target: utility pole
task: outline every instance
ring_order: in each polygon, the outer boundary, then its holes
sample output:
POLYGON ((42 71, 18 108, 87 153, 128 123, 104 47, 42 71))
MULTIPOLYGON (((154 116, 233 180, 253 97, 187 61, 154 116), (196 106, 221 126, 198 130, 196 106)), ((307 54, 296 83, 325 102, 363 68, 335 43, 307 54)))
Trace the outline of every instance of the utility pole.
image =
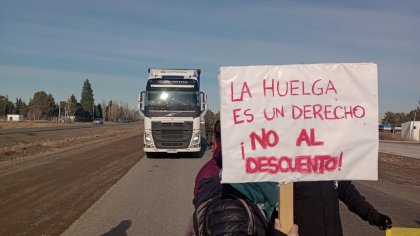
POLYGON ((58 121, 60 125, 61 123, 61 103, 59 100, 59 110, 58 121))
POLYGON ((68 114, 70 106, 69 108, 70 99, 69 101, 69 98, 66 104, 65 119, 64 118, 66 124, 67 121, 68 115, 68 114))
POLYGON ((416 110, 414 113, 413 123, 411 131, 412 130, 411 134, 412 132, 411 139, 414 140, 415 140, 414 135, 415 137, 415 130, 414 129, 416 128, 415 124, 416 118, 416 110))

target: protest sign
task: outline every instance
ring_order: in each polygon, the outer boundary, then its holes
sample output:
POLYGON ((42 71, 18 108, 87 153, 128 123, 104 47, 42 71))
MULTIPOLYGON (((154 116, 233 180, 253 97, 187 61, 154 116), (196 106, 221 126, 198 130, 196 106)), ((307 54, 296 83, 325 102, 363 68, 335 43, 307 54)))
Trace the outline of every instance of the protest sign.
POLYGON ((285 182, 328 180, 377 180, 378 136, 378 112, 377 67, 376 63, 343 63, 339 64, 312 64, 292 65, 220 67, 219 80, 221 96, 221 126, 223 162, 222 183, 260 182, 264 181, 285 182))

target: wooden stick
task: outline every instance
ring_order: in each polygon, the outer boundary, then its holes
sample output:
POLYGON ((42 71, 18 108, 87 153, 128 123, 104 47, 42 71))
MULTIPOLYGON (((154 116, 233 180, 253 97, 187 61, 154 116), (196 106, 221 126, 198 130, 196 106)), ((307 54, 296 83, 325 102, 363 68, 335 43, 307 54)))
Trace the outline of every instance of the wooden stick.
POLYGON ((279 213, 280 227, 280 231, 286 234, 289 232, 292 227, 294 223, 294 214, 293 216, 294 208, 294 200, 293 187, 293 183, 290 183, 286 184, 280 184, 279 193, 279 213))

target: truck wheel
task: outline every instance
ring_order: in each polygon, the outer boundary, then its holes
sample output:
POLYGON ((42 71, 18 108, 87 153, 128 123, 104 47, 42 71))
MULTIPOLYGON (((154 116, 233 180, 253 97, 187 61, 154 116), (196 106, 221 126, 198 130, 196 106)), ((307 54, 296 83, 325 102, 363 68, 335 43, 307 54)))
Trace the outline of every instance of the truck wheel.
POLYGON ((194 152, 191 154, 192 158, 200 158, 200 152, 194 152))

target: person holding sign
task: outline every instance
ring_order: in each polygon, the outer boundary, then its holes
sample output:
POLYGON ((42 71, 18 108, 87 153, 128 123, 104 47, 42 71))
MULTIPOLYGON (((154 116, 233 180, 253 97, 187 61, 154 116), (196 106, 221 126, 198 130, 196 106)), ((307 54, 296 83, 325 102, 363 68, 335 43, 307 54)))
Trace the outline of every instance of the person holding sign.
MULTIPOLYGON (((392 220, 387 216, 377 211, 358 191, 351 181, 316 181, 312 182, 300 182, 294 183, 294 220, 295 224, 299 225, 299 235, 304 236, 330 236, 343 235, 339 209, 339 200, 345 203, 349 209, 363 220, 369 222, 369 224, 377 226, 382 230, 388 229, 392 227, 392 220)), ((251 201, 259 205, 264 211, 266 218, 271 218, 274 209, 278 202, 278 184, 270 182, 230 184, 232 186, 251 201)), ((216 148, 213 154, 213 158, 214 162, 210 161, 201 170, 197 176, 196 183, 213 175, 222 169, 222 151, 221 146, 219 120, 215 127, 216 141, 216 148), (206 177, 202 173, 207 173, 206 177)), ((196 187, 198 190, 198 183, 196 187)))
MULTIPOLYGON (((188 225, 186 235, 266 235, 281 236, 286 235, 280 232, 280 224, 277 218, 274 222, 269 222, 277 201, 277 194, 266 196, 271 193, 271 188, 277 184, 272 183, 268 183, 256 186, 249 184, 258 189, 254 192, 254 196, 258 196, 258 200, 253 202, 231 185, 227 184, 221 184, 219 174, 222 169, 222 159, 220 135, 220 120, 215 123, 214 129, 215 139, 215 145, 212 159, 210 160, 201 168, 196 177, 193 202, 196 209, 193 216, 193 224, 188 225), (253 203, 266 203, 259 206, 253 203), (248 214, 253 215, 248 218, 248 214)), ((298 228, 296 224, 289 232, 287 236, 298 236, 298 228)))
POLYGON ((300 182, 294 183, 294 217, 295 223, 299 225, 299 234, 302 236, 312 235, 316 236, 329 235, 343 235, 339 209, 339 200, 346 204, 349 210, 358 215, 362 220, 367 221, 372 225, 378 226, 382 230, 388 229, 392 227, 392 222, 389 217, 379 212, 361 195, 353 184, 349 181, 317 181, 313 182, 300 182))
MULTIPOLYGON (((345 203, 349 209, 362 219, 382 229, 393 227, 390 217, 379 213, 357 190, 350 180, 378 180, 378 174, 378 83, 377 64, 369 63, 348 63, 236 66, 220 67, 219 78, 221 108, 222 150, 224 155, 222 183, 248 187, 247 183, 257 184, 264 182, 293 183, 293 194, 286 196, 287 201, 294 198, 291 205, 280 208, 280 212, 287 208, 294 212, 294 223, 299 224, 299 235, 343 235, 339 211, 339 201, 345 203)), ((255 202, 253 189, 238 188, 242 193, 255 202)), ((277 185, 271 188, 272 194, 277 193, 277 185)), ((280 203, 286 203, 281 198, 286 195, 280 192, 280 203)))

